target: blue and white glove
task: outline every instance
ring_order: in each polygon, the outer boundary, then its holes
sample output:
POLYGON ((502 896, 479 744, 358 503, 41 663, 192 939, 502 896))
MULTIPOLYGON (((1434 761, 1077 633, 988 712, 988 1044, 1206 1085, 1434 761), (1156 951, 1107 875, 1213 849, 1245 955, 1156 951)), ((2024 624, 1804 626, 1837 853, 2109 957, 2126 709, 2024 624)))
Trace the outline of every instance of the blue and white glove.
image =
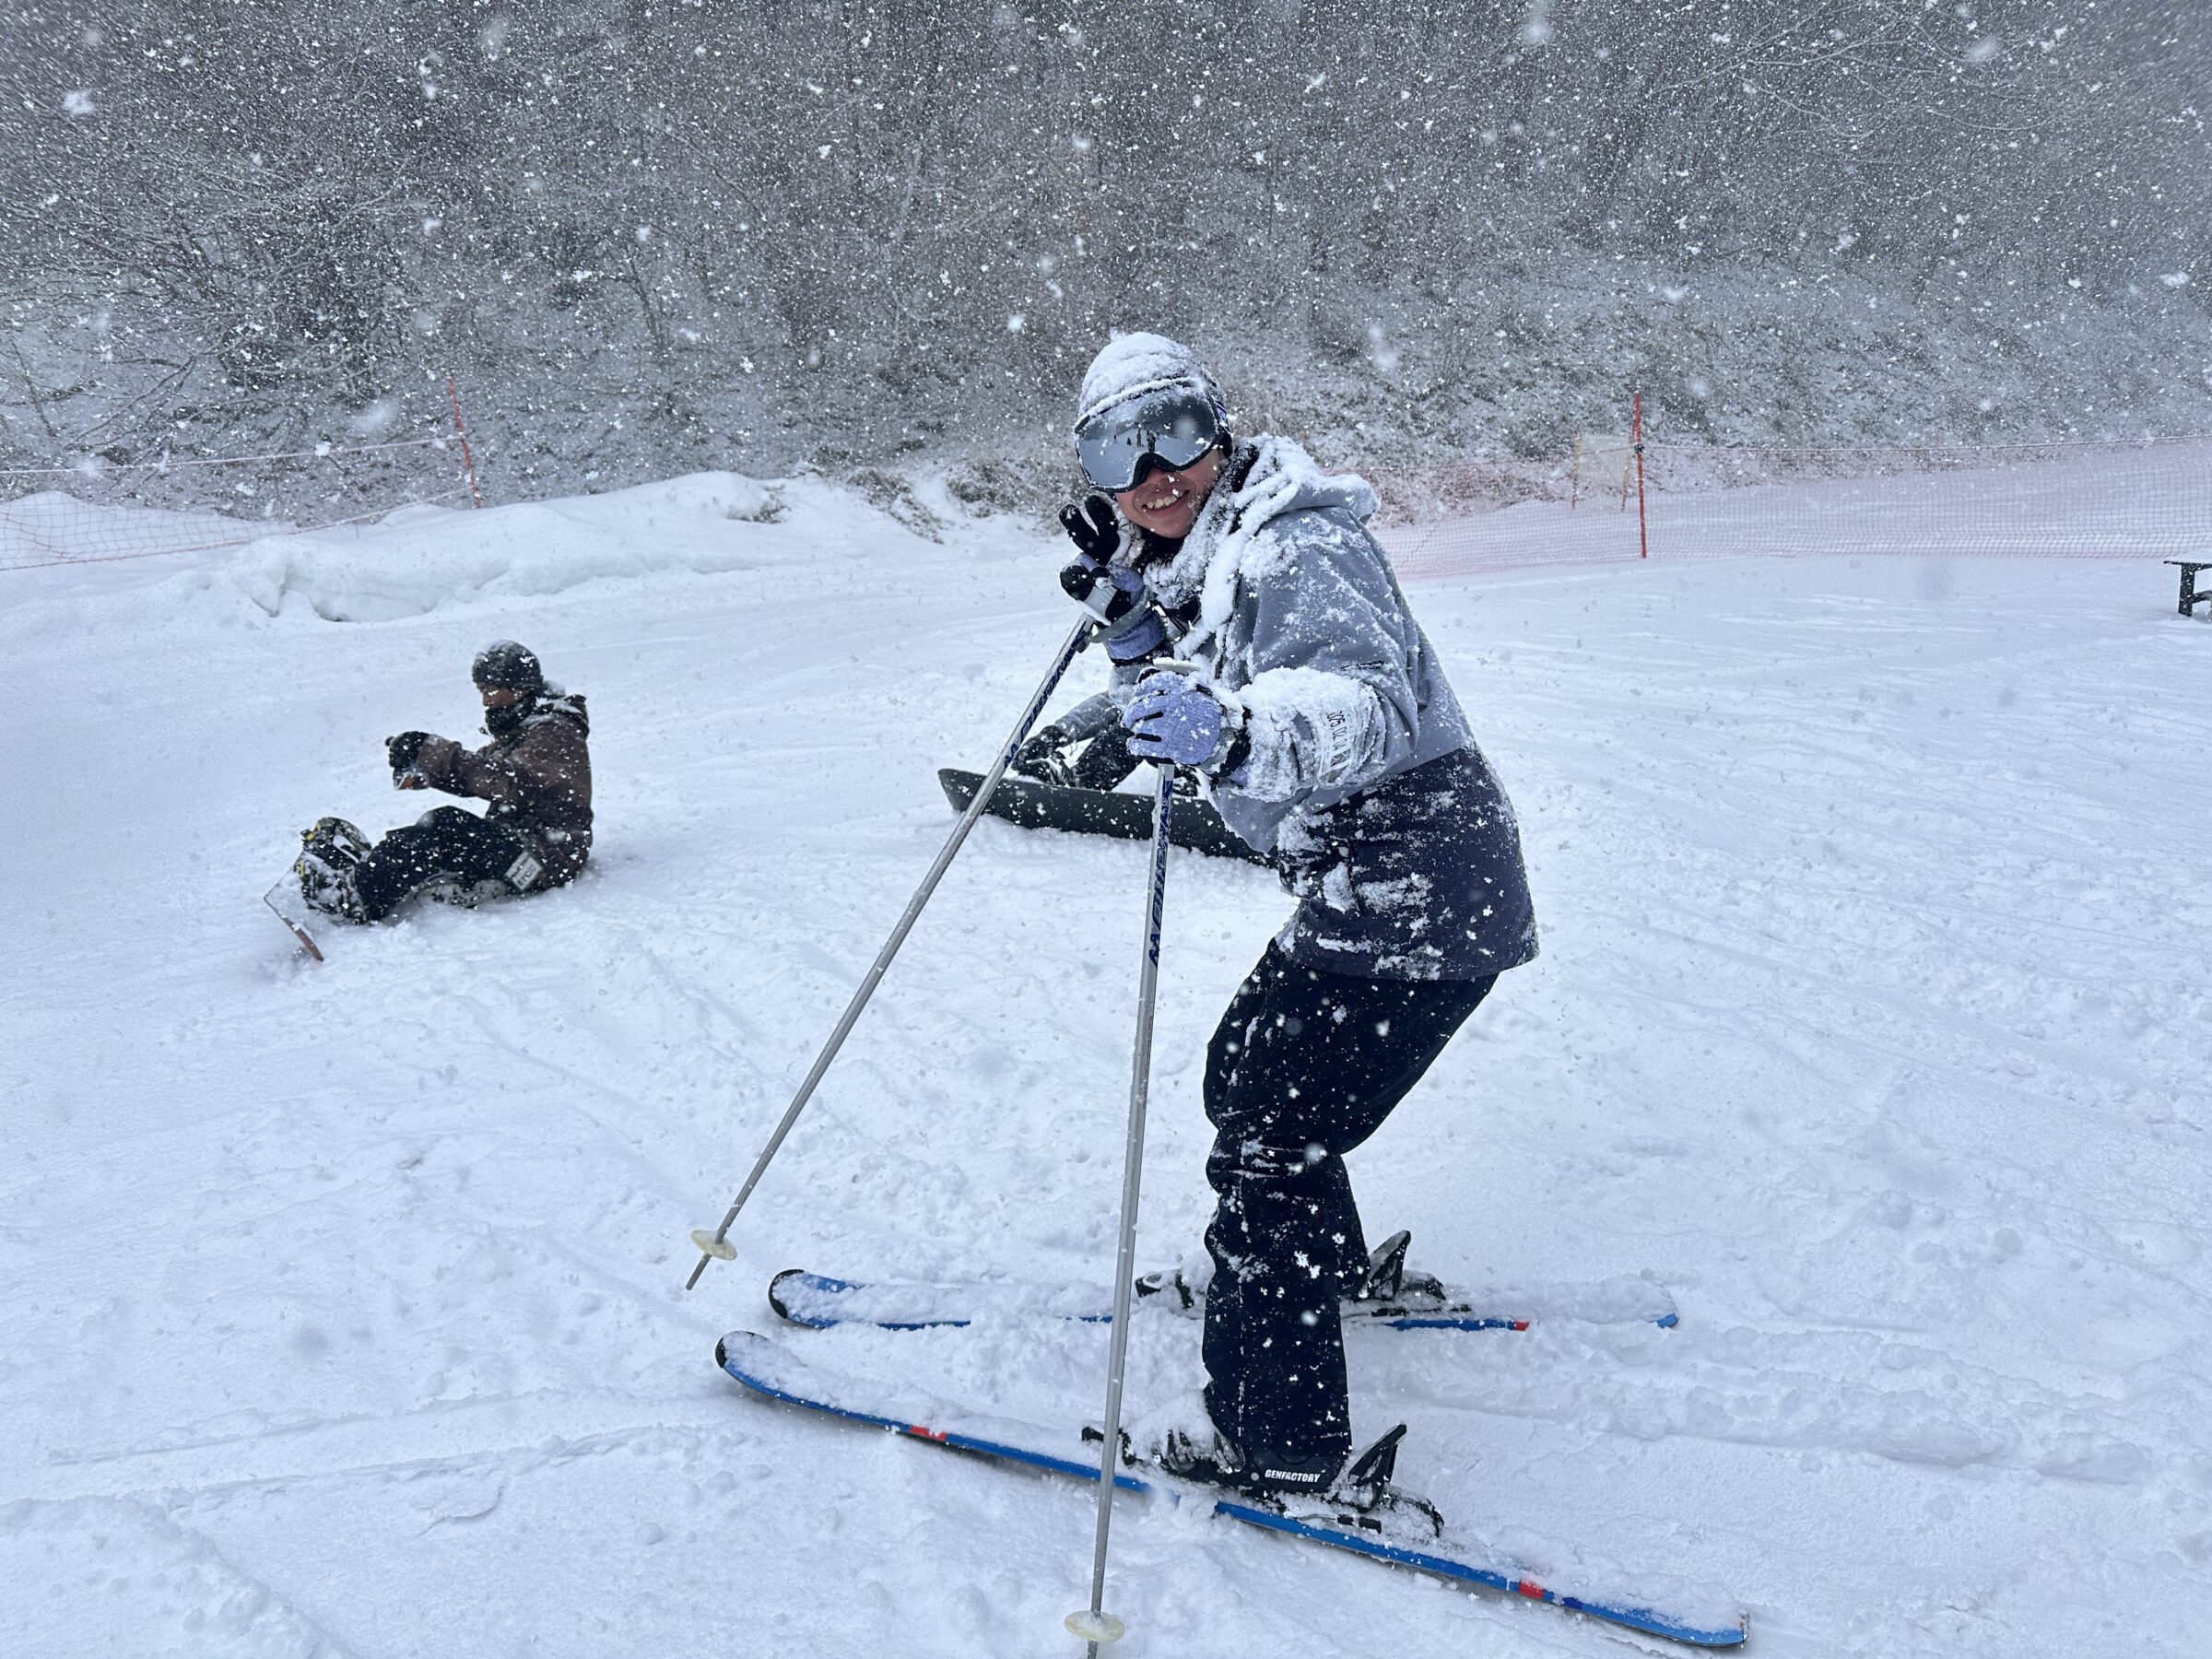
POLYGON ((1198 683, 1178 675, 1159 674, 1145 681, 1123 714, 1123 724, 1129 733, 1128 752, 1142 759, 1202 768, 1221 750, 1229 714, 1220 700, 1198 683))

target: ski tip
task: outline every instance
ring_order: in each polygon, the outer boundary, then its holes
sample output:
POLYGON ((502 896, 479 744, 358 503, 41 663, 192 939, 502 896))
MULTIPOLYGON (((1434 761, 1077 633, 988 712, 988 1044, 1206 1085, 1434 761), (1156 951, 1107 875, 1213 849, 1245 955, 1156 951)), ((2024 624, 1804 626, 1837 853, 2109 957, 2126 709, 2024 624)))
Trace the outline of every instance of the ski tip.
POLYGON ((834 1298, 859 1288, 847 1281, 794 1267, 778 1272, 770 1282, 766 1295, 771 1311, 787 1323, 811 1329, 826 1329, 846 1322, 819 1307, 820 1299, 834 1298))

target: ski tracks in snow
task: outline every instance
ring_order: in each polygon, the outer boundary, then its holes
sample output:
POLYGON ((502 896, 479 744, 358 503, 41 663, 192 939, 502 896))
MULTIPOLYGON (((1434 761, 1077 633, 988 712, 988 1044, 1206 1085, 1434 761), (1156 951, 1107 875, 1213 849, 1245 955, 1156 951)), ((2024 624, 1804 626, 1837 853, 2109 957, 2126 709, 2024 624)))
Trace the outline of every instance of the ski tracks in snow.
MULTIPOLYGON (((722 1328, 759 1319, 767 1275, 794 1263, 865 1277, 1099 1280, 1110 1261, 1143 881, 1143 849, 981 826, 711 1276, 687 1299, 688 1230, 718 1215, 949 826, 934 768, 984 759, 1064 626, 1041 545, 1010 527, 946 548, 824 508, 743 532, 744 557, 571 593, 438 594, 430 553, 375 573, 387 620, 340 625, 245 603, 227 576, 77 573, 0 622, 21 663, 22 720, 83 787, 6 811, 10 935, 41 971, 13 1004, 4 1066, 18 1158, 0 1185, 0 1277, 10 1314, 0 1632, 24 1652, 947 1653, 1037 1651, 1078 1596, 1090 1523, 1083 1496, 746 1407, 707 1363, 722 1328), (467 731, 466 660, 490 634, 521 634, 593 701, 603 828, 592 874, 562 894, 339 935, 323 969, 295 968, 256 900, 312 817, 339 810, 377 832, 424 805, 387 790, 378 739, 410 722, 467 731)), ((1413 1227, 1417 1263, 1461 1282, 1535 1288, 1652 1273, 1681 1303, 1674 1332, 1549 1320, 1524 1335, 1354 1335, 1357 1427, 1412 1421, 1404 1473, 1470 1525, 1729 1584, 1771 1654, 2058 1659, 2124 1638, 2146 1654, 2191 1653, 2212 1587, 2206 1276, 2206 889, 2176 882, 2174 853, 2212 813, 2194 704, 2206 636, 2132 567, 1825 560, 1524 574, 1411 594, 1522 817, 1544 939, 1352 1166, 1371 1230, 1413 1227)), ((1595 1653, 1593 1632, 1141 1510, 1115 1527, 1114 1604, 1166 1653, 1595 1653)), ((1264 873, 1178 855, 1171 865, 1143 1239, 1148 1264, 1189 1255, 1209 1207, 1198 1077, 1212 1021, 1288 907, 1264 873)), ((820 1334, 829 1353, 1046 1422, 1097 1410, 1105 1337, 1092 1327, 983 1326, 964 1334, 820 1334)), ((1132 1410, 1171 1410, 1197 1383, 1195 1325, 1162 1316, 1132 1330, 1132 1410)), ((735 531, 686 497, 667 512, 711 548, 735 531)))

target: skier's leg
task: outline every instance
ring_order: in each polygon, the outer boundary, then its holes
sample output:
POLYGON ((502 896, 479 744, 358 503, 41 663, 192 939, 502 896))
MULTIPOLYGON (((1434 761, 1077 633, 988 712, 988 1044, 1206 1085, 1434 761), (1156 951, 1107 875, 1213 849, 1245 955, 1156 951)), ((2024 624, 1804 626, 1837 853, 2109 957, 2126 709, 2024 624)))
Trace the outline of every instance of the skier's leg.
POLYGON ((364 916, 371 921, 384 919, 429 883, 441 880, 472 883, 498 878, 530 849, 518 835, 457 806, 441 806, 427 813, 415 824, 391 831, 361 863, 356 874, 356 887, 364 916))
POLYGON ((1370 1137, 1484 996, 1491 982, 1387 982, 1317 971, 1292 964, 1272 947, 1231 1004, 1209 1050, 1206 1104, 1218 1133, 1207 1172, 1220 1198, 1206 1241, 1215 1269, 1207 1293, 1205 1345, 1208 1409, 1217 1427, 1255 1464, 1288 1469, 1335 1467, 1350 1450, 1349 1423, 1337 1299, 1365 1270, 1365 1246, 1342 1155, 1370 1137))

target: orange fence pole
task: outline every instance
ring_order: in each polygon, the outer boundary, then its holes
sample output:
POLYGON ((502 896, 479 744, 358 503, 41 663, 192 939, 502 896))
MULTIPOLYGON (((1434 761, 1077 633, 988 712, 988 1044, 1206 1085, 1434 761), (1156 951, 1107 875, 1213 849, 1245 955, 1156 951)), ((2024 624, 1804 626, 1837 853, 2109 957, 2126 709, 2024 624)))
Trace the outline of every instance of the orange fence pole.
POLYGON ((461 443, 465 473, 475 509, 481 509, 483 504, 469 442, 466 434, 454 381, 449 375, 448 389, 453 420, 461 443))
POLYGON ((1643 457, 1644 446, 1641 428, 1641 392, 1633 394, 1633 406, 1631 437, 1635 459, 1640 539, 1640 559, 1648 559, 1648 523, 1646 519, 1643 457))

